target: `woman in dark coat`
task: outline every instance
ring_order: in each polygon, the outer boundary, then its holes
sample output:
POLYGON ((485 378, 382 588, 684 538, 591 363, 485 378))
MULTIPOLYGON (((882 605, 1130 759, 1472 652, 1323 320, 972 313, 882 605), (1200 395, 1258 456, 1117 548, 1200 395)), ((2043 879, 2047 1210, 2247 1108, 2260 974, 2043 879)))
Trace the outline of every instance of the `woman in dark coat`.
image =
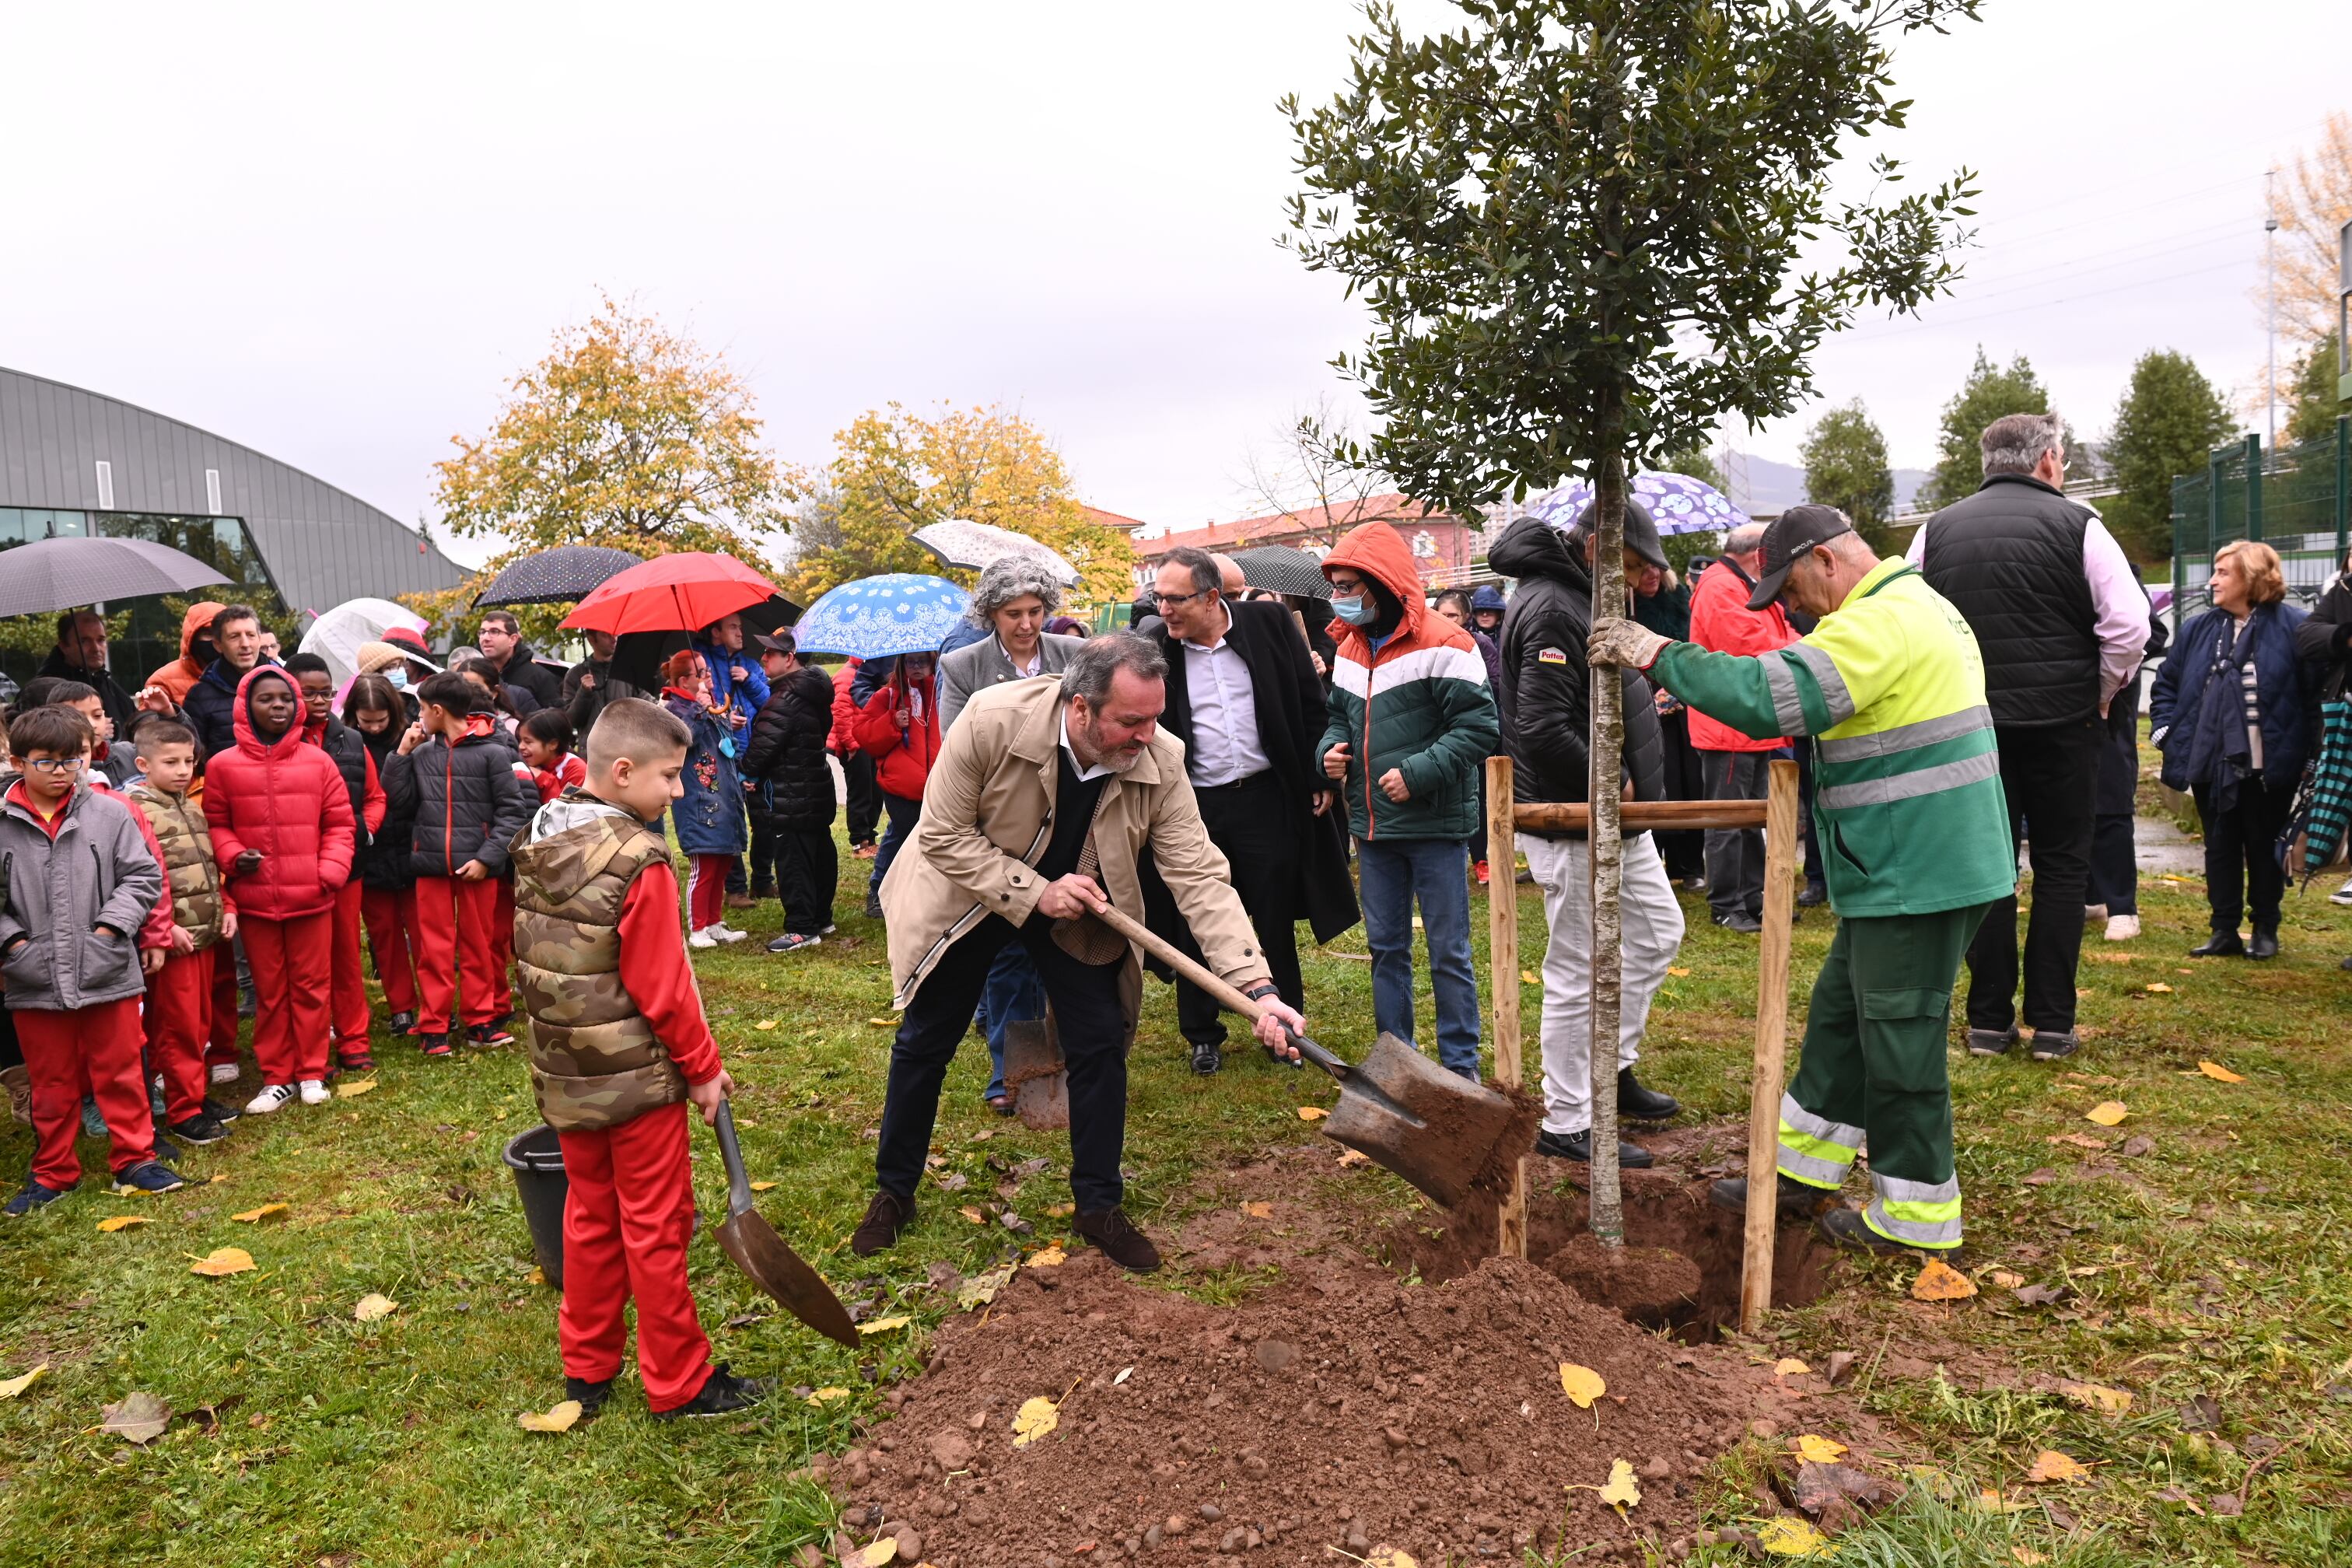
POLYGON ((685 794, 672 805, 671 817, 678 847, 689 858, 690 873, 688 894, 691 946, 704 948, 741 940, 748 934, 724 925, 724 880, 728 864, 746 852, 746 817, 730 715, 714 703, 709 670, 700 655, 689 649, 673 656, 664 668, 663 706, 688 726, 690 737, 681 783, 685 794))
POLYGON ((2186 624, 2156 679, 2149 704, 2155 741, 2163 752, 2163 782, 2193 794, 2203 826, 2211 934, 2191 955, 2271 958, 2280 951, 2277 935, 2284 879, 2276 844, 2318 731, 2320 678, 2297 649, 2295 631, 2306 614, 2284 603, 2284 575, 2276 552, 2260 542, 2237 541, 2218 551, 2209 588, 2213 607, 2186 624), (2242 942, 2237 927, 2240 913, 2251 907, 2252 939, 2242 942))

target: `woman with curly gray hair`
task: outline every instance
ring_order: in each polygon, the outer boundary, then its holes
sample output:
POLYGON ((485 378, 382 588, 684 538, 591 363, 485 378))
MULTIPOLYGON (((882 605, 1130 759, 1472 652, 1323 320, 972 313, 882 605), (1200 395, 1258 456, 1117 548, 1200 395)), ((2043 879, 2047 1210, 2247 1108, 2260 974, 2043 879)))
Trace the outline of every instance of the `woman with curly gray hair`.
POLYGON ((1063 590, 1053 571, 1036 559, 1008 555, 984 568, 972 592, 968 617, 973 625, 994 635, 944 657, 940 669, 942 730, 951 726, 965 702, 979 691, 1003 681, 1058 672, 1079 640, 1045 635, 1044 623, 1062 607, 1063 590), (1057 656, 1051 651, 1055 645, 1066 645, 1057 656))

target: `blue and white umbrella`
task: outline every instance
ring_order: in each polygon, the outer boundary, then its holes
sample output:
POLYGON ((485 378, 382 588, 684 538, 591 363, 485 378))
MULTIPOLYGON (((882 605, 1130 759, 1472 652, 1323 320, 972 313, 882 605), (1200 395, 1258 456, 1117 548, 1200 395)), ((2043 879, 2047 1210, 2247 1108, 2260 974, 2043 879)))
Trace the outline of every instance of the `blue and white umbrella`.
MULTIPOLYGON (((1644 504, 1661 535, 1727 531, 1750 521, 1747 514, 1714 487, 1699 479, 1667 472, 1645 472, 1633 477, 1629 487, 1631 496, 1644 504)), ((1580 480, 1557 488, 1529 505, 1549 525, 1563 531, 1572 528, 1594 500, 1595 489, 1589 481, 1580 480)))
POLYGON ((970 603, 966 591, 941 577, 914 574, 890 574, 845 583, 822 595, 792 627, 798 646, 803 652, 832 653, 866 659, 936 650, 964 615, 970 603))

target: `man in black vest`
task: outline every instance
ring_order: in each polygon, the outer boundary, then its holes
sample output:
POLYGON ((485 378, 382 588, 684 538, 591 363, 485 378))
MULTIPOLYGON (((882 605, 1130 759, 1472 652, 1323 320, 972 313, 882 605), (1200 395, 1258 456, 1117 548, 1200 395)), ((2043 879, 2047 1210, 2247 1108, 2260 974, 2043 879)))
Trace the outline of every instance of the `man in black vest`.
MULTIPOLYGON (((1318 941, 1329 941, 1360 919, 1329 782, 1317 766, 1314 753, 1327 721, 1323 689, 1298 628, 1279 605, 1226 598, 1222 560, 1196 548, 1179 547, 1161 563, 1154 584, 1162 624, 1152 638, 1169 666, 1160 726, 1184 742, 1187 770, 1207 833, 1230 861, 1233 885, 1249 913, 1275 985, 1286 1005, 1304 1010, 1294 922, 1307 918, 1318 941)), ((1226 1032, 1217 1002, 1187 982, 1177 982, 1179 1023, 1199 1074, 1217 1072, 1226 1032)), ((1155 878, 1145 879, 1152 923, 1197 957, 1191 935, 1155 878)))
MULTIPOLYGON (((2147 632, 2146 596, 2129 563, 2094 510, 2064 497, 2064 426, 2055 415, 2016 414, 1995 420, 1979 437, 1985 479, 1979 491, 1938 511, 1916 533, 1908 553, 1930 584, 1966 617, 1981 649, 2013 839, 2029 831, 2034 898, 2024 945, 2022 1022, 2032 1031, 2032 1058, 2056 1060, 2074 1053, 2075 981, 2086 903, 2098 762, 2110 700, 2137 673, 2147 632)), ((1969 951, 1969 1047, 1973 1055, 2000 1056, 2017 1041, 2019 956, 2013 897, 1990 906, 1969 951)))

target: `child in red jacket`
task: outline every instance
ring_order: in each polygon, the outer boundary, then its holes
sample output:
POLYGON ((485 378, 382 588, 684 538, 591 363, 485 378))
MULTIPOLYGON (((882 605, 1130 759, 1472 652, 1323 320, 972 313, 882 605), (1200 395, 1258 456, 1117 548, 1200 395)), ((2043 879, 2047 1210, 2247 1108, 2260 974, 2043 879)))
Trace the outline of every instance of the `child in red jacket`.
POLYGON ((216 858, 235 899, 257 997, 253 1047, 265 1086, 246 1106, 247 1114, 271 1114, 299 1096, 306 1105, 323 1103, 330 1046, 333 911, 352 868, 357 830, 349 792, 340 772, 325 752, 304 742, 299 692, 283 668, 259 665, 241 679, 232 708, 236 744, 210 759, 203 804, 216 858))
POLYGON ((930 654, 901 655, 889 679, 873 693, 853 724, 853 734, 861 751, 873 757, 888 824, 873 863, 866 913, 870 918, 881 918, 878 889, 895 857, 918 823, 929 770, 940 751, 940 736, 933 671, 935 659, 930 654))
POLYGON ((566 713, 561 709, 542 708, 523 718, 519 727, 518 748, 520 758, 529 770, 541 805, 559 797, 566 788, 584 787, 588 774, 583 759, 572 750, 575 734, 566 713))

